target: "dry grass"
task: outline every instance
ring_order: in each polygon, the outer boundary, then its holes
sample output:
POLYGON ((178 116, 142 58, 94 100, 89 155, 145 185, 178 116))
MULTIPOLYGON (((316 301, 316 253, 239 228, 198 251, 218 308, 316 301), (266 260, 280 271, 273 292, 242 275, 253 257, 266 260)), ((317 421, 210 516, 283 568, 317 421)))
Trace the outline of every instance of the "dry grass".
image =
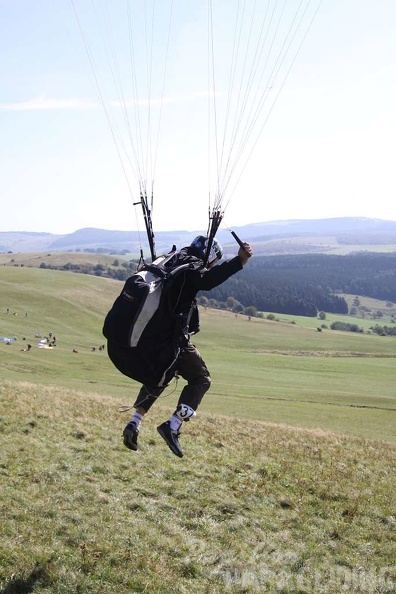
POLYGON ((0 594, 50 593, 55 594, 207 593, 278 592, 289 593, 392 592, 396 578, 394 563, 395 493, 394 477, 396 448, 390 444, 254 421, 240 421, 202 413, 184 428, 182 441, 186 457, 178 460, 165 446, 154 427, 171 413, 170 401, 159 401, 146 419, 140 440, 141 448, 136 454, 123 447, 120 434, 129 417, 118 412, 120 400, 49 386, 9 382, 2 385, 1 452, 2 532, 0 546, 0 594))

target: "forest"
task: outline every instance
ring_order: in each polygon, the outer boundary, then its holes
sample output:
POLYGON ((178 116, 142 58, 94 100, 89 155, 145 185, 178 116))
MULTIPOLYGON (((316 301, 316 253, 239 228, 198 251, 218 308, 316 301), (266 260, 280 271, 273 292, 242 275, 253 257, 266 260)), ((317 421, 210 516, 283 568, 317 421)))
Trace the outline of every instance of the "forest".
POLYGON ((222 285, 207 293, 208 298, 224 303, 230 295, 245 306, 252 306, 261 311, 310 316, 316 316, 319 311, 344 314, 349 312, 347 303, 340 293, 359 295, 392 302, 396 302, 396 253, 378 253, 361 252, 344 256, 319 254, 299 255, 265 256, 253 257, 240 273, 232 277, 222 285))

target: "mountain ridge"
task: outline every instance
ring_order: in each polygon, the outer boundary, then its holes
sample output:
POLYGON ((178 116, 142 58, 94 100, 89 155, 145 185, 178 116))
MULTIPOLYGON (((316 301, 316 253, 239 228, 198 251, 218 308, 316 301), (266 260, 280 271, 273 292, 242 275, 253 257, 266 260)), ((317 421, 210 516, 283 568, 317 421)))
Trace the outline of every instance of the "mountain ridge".
MULTIPOLYGON (((252 223, 232 228, 243 241, 255 243, 256 253, 293 253, 324 252, 334 249, 334 245, 381 245, 396 244, 396 221, 362 217, 337 217, 324 219, 294 219, 252 223)), ((68 234, 54 234, 47 232, 28 232, 22 231, 0 232, 0 252, 26 252, 96 250, 100 249, 117 252, 139 252, 140 244, 146 251, 148 246, 144 232, 112 230, 89 227, 85 227, 68 234)), ((203 230, 190 231, 186 230, 176 230, 172 231, 159 231, 155 233, 157 252, 167 251, 174 243, 179 247, 189 244, 196 235, 205 234, 203 230)), ((229 230, 220 229, 216 236, 226 249, 234 249, 235 243, 230 236, 229 230)))

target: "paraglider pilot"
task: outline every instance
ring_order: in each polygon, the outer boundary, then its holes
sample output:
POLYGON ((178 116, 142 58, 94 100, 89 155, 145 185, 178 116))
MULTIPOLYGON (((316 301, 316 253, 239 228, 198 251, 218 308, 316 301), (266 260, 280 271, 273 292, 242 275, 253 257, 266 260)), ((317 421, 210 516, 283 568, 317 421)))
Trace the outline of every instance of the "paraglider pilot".
MULTIPOLYGON (((171 417, 156 428, 175 456, 183 457, 183 453, 179 440, 182 423, 197 415, 196 411, 211 383, 211 377, 205 362, 198 350, 191 342, 190 337, 199 331, 199 320, 196 296, 199 291, 207 291, 221 284, 234 274, 241 270, 248 261, 253 252, 249 243, 241 243, 237 255, 232 259, 214 266, 222 257, 223 253, 220 245, 214 238, 208 255, 207 253, 208 237, 198 236, 190 245, 176 252, 176 259, 179 264, 198 262, 198 267, 188 267, 176 277, 172 289, 175 300, 175 311, 183 314, 186 321, 185 340, 176 361, 174 374, 183 377, 187 382, 180 395, 176 409, 171 417)), ((123 432, 123 442, 126 447, 134 451, 138 450, 138 438, 143 418, 163 391, 166 386, 151 385, 146 382, 141 388, 134 404, 135 412, 123 432)), ((114 359, 114 350, 118 351, 110 340, 108 346, 110 358, 114 359)))

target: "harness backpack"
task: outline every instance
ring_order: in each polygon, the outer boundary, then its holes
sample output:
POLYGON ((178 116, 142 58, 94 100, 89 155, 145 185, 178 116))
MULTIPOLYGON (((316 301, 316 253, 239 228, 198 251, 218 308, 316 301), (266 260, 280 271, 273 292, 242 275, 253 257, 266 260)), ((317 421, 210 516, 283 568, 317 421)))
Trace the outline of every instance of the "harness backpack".
POLYGON ((124 375, 149 386, 166 386, 174 375, 176 361, 183 345, 188 339, 186 334, 193 308, 186 312, 177 311, 173 289, 176 278, 188 270, 198 270, 204 266, 201 260, 191 256, 184 258, 175 248, 171 252, 158 258, 151 264, 146 264, 126 281, 122 290, 104 320, 103 333, 108 340, 108 354, 113 363, 124 375))

